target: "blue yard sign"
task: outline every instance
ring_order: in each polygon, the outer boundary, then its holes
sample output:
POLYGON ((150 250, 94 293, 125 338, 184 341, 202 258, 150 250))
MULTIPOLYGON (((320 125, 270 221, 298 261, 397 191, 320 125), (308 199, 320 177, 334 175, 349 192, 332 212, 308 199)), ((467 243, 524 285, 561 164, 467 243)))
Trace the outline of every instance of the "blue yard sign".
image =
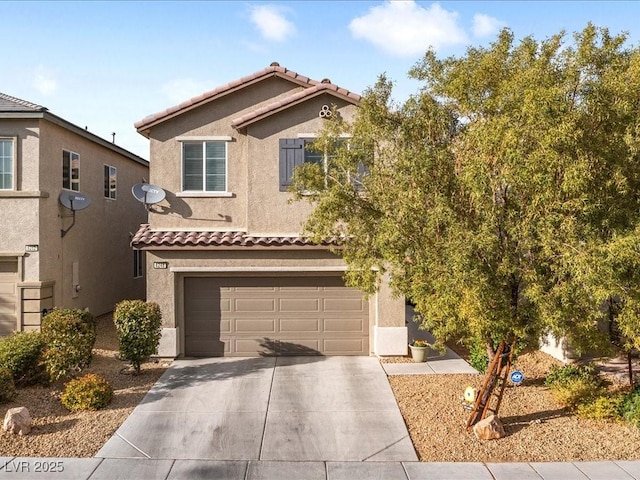
POLYGON ((524 375, 521 371, 515 370, 517 371, 512 372, 510 376, 511 382, 516 385, 518 385, 522 383, 524 379, 524 375))

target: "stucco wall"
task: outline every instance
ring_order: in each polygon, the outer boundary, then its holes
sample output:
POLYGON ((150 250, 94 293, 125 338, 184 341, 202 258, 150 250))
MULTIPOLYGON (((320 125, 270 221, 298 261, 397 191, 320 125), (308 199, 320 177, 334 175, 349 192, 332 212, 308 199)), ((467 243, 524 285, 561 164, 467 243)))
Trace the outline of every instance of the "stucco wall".
POLYGON ((125 298, 145 298, 145 278, 133 279, 133 253, 129 244, 131 235, 147 218, 145 209, 130 193, 132 185, 148 176, 148 167, 44 119, 28 119, 0 119, 0 136, 16 137, 16 159, 17 191, 0 191, 0 252, 25 252, 25 245, 38 245, 38 251, 26 253, 20 257, 21 274, 18 293, 23 308, 25 328, 32 328, 38 324, 41 309, 53 306, 87 308, 96 315, 110 311, 116 302, 125 298), (61 206, 58 199, 62 189, 62 149, 73 151, 80 155, 80 192, 89 196, 92 201, 88 209, 77 212, 75 224, 62 239, 60 230, 71 225, 71 211, 61 206), (104 199, 104 164, 117 167, 117 200, 104 199), (72 293, 72 274, 74 261, 78 263, 80 291, 76 297, 72 293))
POLYGON ((130 237, 147 218, 145 207, 131 196, 131 187, 149 175, 147 167, 49 122, 43 121, 41 131, 40 163, 41 187, 51 195, 41 201, 40 212, 41 246, 40 250, 41 264, 40 275, 42 280, 54 280, 55 304, 75 308, 87 308, 96 315, 111 311, 116 302, 125 298, 145 298, 145 280, 133 278, 133 254, 129 244, 130 237), (85 210, 77 211, 73 227, 61 238, 61 229, 67 229, 72 223, 72 212, 61 205, 58 198, 62 190, 62 150, 70 150, 80 155, 80 193, 90 196, 91 204, 85 210), (117 168, 117 192, 115 200, 104 198, 104 164, 117 168), (74 261, 78 264, 80 290, 74 296, 72 279, 74 261))

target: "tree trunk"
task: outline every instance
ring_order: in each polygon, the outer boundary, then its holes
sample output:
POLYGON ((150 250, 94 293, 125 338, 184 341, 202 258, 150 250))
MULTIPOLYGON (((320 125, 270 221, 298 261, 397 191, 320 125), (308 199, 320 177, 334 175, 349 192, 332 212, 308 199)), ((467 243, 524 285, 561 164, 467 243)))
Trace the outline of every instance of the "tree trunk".
POLYGON ((629 383, 632 390, 634 387, 634 379, 632 365, 632 353, 630 349, 627 353, 628 370, 629 378, 629 383))

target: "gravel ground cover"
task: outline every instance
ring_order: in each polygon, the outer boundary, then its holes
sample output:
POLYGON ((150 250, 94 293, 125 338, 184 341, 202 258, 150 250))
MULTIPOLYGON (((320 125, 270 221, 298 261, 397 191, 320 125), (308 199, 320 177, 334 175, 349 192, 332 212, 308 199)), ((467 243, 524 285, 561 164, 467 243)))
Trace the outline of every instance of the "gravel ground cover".
POLYGON ((18 436, 0 430, 0 456, 77 457, 92 457, 114 433, 164 371, 167 364, 157 363, 147 363, 142 366, 142 373, 138 376, 120 373, 126 364, 116 358, 117 350, 117 338, 110 314, 97 318, 97 339, 91 364, 83 373, 93 372, 105 377, 114 388, 114 399, 108 407, 100 411, 71 413, 62 406, 59 399, 63 385, 59 383, 46 388, 36 386, 18 389, 18 395, 9 403, 0 403, 0 412, 2 419, 9 408, 24 406, 29 409, 34 425, 32 432, 26 436, 18 436))
MULTIPOLYGON (((640 459, 640 430, 623 424, 580 419, 570 414, 556 403, 543 383, 544 376, 557 361, 539 351, 520 356, 515 366, 525 373, 525 383, 519 387, 507 387, 500 413, 508 436, 502 439, 484 442, 477 440, 471 431, 464 429, 468 412, 462 408, 461 399, 464 388, 468 385, 480 386, 482 375, 419 375, 391 376, 389 380, 419 457, 421 461, 445 461, 517 462, 640 459)), ((149 363, 143 365, 142 374, 137 377, 120 373, 125 364, 116 358, 117 340, 110 315, 98 318, 98 337, 91 366, 86 370, 105 376, 114 387, 115 396, 108 408, 95 412, 69 413, 59 402, 60 384, 48 388, 36 387, 24 388, 11 403, 0 404, 0 413, 3 417, 7 409, 18 406, 27 406, 34 420, 34 429, 30 435, 23 437, 2 432, 0 436, 0 456, 81 457, 92 457, 102 447, 164 371, 167 364, 149 363)), ((384 360, 402 362, 411 361, 407 356, 384 360)))
POLYGON ((557 403, 544 383, 545 376, 558 361, 541 352, 531 352, 518 357, 514 366, 525 374, 525 383, 516 387, 511 385, 506 388, 499 414, 508 436, 498 440, 478 441, 472 431, 465 428, 469 412, 462 407, 462 394, 468 384, 479 388, 484 375, 416 375, 390 376, 389 380, 420 460, 434 462, 544 462, 559 461, 640 460, 640 429, 621 423, 581 419, 569 413, 557 403))

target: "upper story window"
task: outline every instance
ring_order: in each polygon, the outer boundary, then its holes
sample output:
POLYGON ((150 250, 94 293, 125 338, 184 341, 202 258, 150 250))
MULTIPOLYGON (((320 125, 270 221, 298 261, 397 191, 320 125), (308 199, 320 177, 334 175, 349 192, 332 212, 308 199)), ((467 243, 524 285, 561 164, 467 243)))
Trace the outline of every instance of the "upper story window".
MULTIPOLYGON (((279 163, 280 191, 287 191, 292 182, 294 169, 298 166, 304 163, 316 163, 327 173, 330 160, 332 157, 328 152, 324 152, 314 147, 315 138, 293 138, 289 139, 279 139, 280 152, 279 163)), ((337 141, 341 144, 347 140, 347 138, 341 138, 337 141)))
POLYGON ((184 141, 182 145, 182 191, 205 192, 227 192, 227 142, 223 140, 216 141, 184 141))
POLYGON ((79 177, 80 161, 79 154, 69 151, 63 149, 63 171, 62 188, 79 192, 79 177))
POLYGON ((104 197, 111 199, 116 199, 117 183, 117 168, 108 165, 104 165, 104 197))
POLYGON ((15 167, 15 140, 12 138, 0 138, 0 190, 15 190, 15 185, 14 183, 15 177, 14 171, 15 167))

